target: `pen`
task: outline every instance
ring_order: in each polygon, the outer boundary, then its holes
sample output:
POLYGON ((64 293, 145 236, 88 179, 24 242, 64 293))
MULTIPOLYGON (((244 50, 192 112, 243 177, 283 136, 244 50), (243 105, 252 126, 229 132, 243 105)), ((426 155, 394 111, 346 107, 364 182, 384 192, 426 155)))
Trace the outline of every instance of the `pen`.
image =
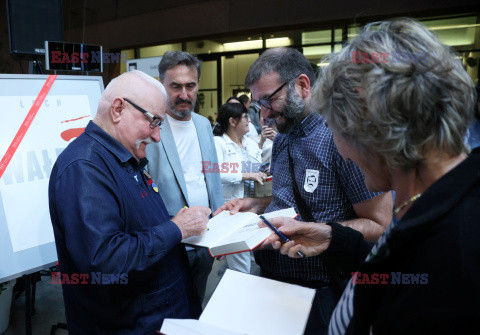
MULTIPOLYGON (((291 240, 287 237, 277 228, 264 217, 265 216, 260 215, 259 217, 275 234, 279 236, 281 240, 285 243, 290 241, 291 240)), ((305 258, 306 258, 306 256, 303 252, 299 250, 297 253, 300 257, 305 258)))

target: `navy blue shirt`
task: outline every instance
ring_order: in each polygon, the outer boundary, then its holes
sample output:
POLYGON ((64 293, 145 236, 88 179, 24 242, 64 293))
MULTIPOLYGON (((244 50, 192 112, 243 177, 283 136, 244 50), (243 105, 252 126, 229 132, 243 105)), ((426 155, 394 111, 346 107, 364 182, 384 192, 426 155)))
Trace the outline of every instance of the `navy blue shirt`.
POLYGON ((184 248, 180 246, 181 232, 171 220, 160 196, 149 183, 143 171, 148 160, 137 161, 128 150, 94 123, 90 122, 82 135, 70 144, 58 158, 52 171, 49 186, 49 205, 62 276, 70 278, 75 274, 89 275, 88 284, 63 284, 63 290, 69 333, 153 333, 160 328, 164 318, 198 318, 200 306, 192 285, 184 248), (118 277, 123 279, 119 282, 107 284, 118 277), (99 282, 99 273, 105 280, 99 282))
MULTIPOLYGON (((295 180, 301 195, 309 207, 316 222, 325 222, 334 221, 341 222, 357 218, 352 204, 364 202, 380 194, 371 192, 366 188, 363 174, 356 164, 343 159, 335 146, 331 131, 326 127, 325 118, 316 113, 311 113, 289 134, 278 134, 275 138, 272 150, 271 174, 273 175, 273 199, 265 213, 294 206, 298 214, 293 193, 293 183, 289 167, 288 150, 289 144, 294 165, 295 180)), ((281 254, 277 251, 262 250, 255 252, 255 258, 262 270, 276 278, 285 280, 298 279, 304 281, 318 281, 329 282, 329 273, 321 260, 321 256, 304 259, 295 259, 281 254)))

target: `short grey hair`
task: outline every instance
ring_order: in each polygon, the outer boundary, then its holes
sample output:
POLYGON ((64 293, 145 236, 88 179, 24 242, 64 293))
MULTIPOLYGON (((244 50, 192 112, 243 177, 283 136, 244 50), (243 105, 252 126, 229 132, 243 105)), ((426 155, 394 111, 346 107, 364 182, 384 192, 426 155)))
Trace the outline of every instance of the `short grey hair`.
POLYGON ((201 62, 196 55, 193 55, 187 52, 181 51, 167 51, 163 56, 158 66, 159 76, 160 80, 163 81, 165 76, 166 71, 174 68, 179 65, 184 65, 188 67, 196 68, 198 76, 198 80, 200 79, 201 69, 201 62))
POLYGON ((310 85, 313 86, 316 78, 314 72, 310 63, 301 52, 295 49, 287 48, 275 48, 273 49, 269 49, 262 53, 250 67, 245 80, 245 87, 249 87, 259 81, 262 76, 273 72, 279 74, 280 80, 282 82, 287 82, 298 77, 299 75, 303 74, 307 75, 310 81, 310 85))
POLYGON ((449 47, 441 44, 436 36, 420 23, 411 19, 402 19, 368 24, 358 36, 338 53, 324 60, 331 63, 321 73, 311 101, 313 107, 326 117, 328 126, 339 133, 350 144, 364 153, 378 152, 384 157, 388 166, 397 169, 418 168, 424 161, 427 153, 431 150, 438 150, 451 156, 468 153, 469 149, 464 140, 469 123, 473 120, 474 100, 473 82, 449 47), (373 62, 358 62, 352 57, 360 51, 362 55, 389 54, 386 62, 368 57, 373 62), (405 57, 399 62, 392 59, 393 54, 411 55, 415 57, 405 57))

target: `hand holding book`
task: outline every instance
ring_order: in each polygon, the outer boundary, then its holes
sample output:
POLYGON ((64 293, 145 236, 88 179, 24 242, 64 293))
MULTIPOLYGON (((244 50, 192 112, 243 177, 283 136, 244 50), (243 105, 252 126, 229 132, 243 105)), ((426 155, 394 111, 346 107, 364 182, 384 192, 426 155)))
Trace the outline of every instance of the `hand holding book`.
MULTIPOLYGON (((182 243, 196 246, 207 247, 212 257, 253 250, 268 238, 272 231, 267 227, 259 227, 257 223, 261 220, 257 214, 249 212, 241 212, 231 216, 229 211, 224 211, 209 220, 208 225, 209 230, 205 232, 202 236, 193 236, 183 240, 182 243)), ((293 208, 288 208, 263 215, 268 218, 279 217, 287 217, 294 218, 297 214, 293 208)))

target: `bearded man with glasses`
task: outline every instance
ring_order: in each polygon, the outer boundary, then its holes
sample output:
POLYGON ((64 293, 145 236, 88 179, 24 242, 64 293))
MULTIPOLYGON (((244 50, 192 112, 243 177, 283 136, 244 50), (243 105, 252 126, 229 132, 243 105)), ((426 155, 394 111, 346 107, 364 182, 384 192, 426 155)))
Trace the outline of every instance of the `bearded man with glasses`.
MULTIPOLYGON (((250 211, 260 214, 294 206, 300 215, 299 220, 310 222, 322 222, 336 221, 361 232, 367 240, 376 241, 390 223, 393 201, 390 193, 374 193, 367 190, 362 172, 354 163, 343 160, 336 148, 324 118, 311 108, 307 108, 315 78, 310 62, 297 50, 286 48, 278 48, 265 51, 250 67, 245 80, 245 86, 250 88, 253 98, 261 107, 262 117, 274 119, 279 133, 275 138, 272 150, 272 161, 270 170, 273 177, 273 193, 272 197, 235 199, 222 206, 215 214, 223 210, 231 210, 232 214, 241 211, 250 211)), ((305 334, 327 334, 329 318, 343 289, 343 278, 326 268, 320 257, 291 259, 270 248, 269 243, 265 243, 254 252, 256 261, 261 269, 261 275, 268 278, 305 286, 317 289, 310 316, 306 326, 305 334)))

